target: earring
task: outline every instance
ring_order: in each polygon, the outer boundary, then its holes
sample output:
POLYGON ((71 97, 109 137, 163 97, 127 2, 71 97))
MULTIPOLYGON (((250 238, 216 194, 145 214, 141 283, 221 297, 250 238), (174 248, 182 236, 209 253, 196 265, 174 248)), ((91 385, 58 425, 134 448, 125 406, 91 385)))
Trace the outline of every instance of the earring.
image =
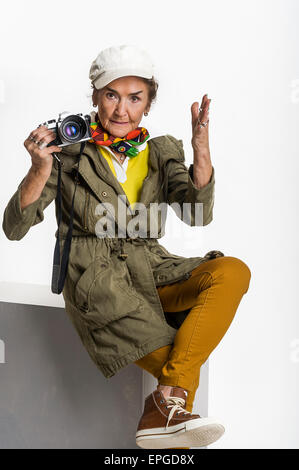
POLYGON ((147 111, 145 114, 144 112, 144 116, 148 116, 148 115, 147 111))
POLYGON ((93 103, 93 107, 96 107, 98 105, 94 104, 93 103))

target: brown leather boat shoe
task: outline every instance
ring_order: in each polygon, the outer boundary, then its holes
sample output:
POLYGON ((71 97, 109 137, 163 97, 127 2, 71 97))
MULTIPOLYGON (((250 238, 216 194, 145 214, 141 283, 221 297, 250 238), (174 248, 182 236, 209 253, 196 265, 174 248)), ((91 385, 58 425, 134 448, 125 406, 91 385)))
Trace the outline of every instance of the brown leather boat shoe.
POLYGON ((169 397, 165 398, 162 392, 158 388, 146 397, 145 401, 143 414, 139 422, 136 434, 136 443, 140 448, 155 449, 159 449, 179 447, 200 447, 208 445, 214 442, 222 436, 225 430, 224 426, 215 418, 207 417, 203 418, 198 414, 193 414, 184 409, 186 394, 187 393, 184 389, 173 386, 169 397))

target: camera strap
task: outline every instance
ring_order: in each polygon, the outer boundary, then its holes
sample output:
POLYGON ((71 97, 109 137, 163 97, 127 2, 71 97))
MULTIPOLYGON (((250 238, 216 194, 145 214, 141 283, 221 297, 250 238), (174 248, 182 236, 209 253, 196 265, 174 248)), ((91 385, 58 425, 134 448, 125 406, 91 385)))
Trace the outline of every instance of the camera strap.
POLYGON ((53 263, 52 280, 51 289, 53 293, 60 294, 63 289, 67 272, 69 258, 69 254, 72 240, 73 220, 73 216, 74 202, 77 185, 80 159, 85 147, 86 141, 81 142, 80 152, 77 158, 77 171, 75 179, 75 187, 72 200, 72 205, 70 215, 70 222, 63 248, 62 257, 60 260, 60 239, 59 232, 62 215, 61 206, 61 163, 54 153, 54 155, 58 163, 58 177, 56 201, 58 212, 58 227, 56 243, 54 253, 53 263))

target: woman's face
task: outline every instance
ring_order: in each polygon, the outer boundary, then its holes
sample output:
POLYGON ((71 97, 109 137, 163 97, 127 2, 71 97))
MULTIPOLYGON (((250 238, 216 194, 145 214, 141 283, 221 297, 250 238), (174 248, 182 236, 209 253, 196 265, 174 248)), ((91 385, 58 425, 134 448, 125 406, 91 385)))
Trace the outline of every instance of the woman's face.
POLYGON ((108 133, 117 137, 123 137, 129 132, 137 128, 143 116, 143 113, 149 111, 148 100, 148 87, 140 78, 133 76, 126 76, 117 79, 111 82, 103 88, 93 93, 93 103, 98 106, 98 114, 101 124, 108 133))

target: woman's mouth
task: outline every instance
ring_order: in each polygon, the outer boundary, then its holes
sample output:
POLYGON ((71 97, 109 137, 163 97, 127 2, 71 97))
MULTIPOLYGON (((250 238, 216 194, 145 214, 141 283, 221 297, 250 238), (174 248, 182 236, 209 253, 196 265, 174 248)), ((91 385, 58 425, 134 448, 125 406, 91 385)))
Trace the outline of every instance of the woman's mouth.
POLYGON ((113 124, 124 125, 128 123, 129 122, 119 122, 111 120, 111 122, 115 123, 113 124))

